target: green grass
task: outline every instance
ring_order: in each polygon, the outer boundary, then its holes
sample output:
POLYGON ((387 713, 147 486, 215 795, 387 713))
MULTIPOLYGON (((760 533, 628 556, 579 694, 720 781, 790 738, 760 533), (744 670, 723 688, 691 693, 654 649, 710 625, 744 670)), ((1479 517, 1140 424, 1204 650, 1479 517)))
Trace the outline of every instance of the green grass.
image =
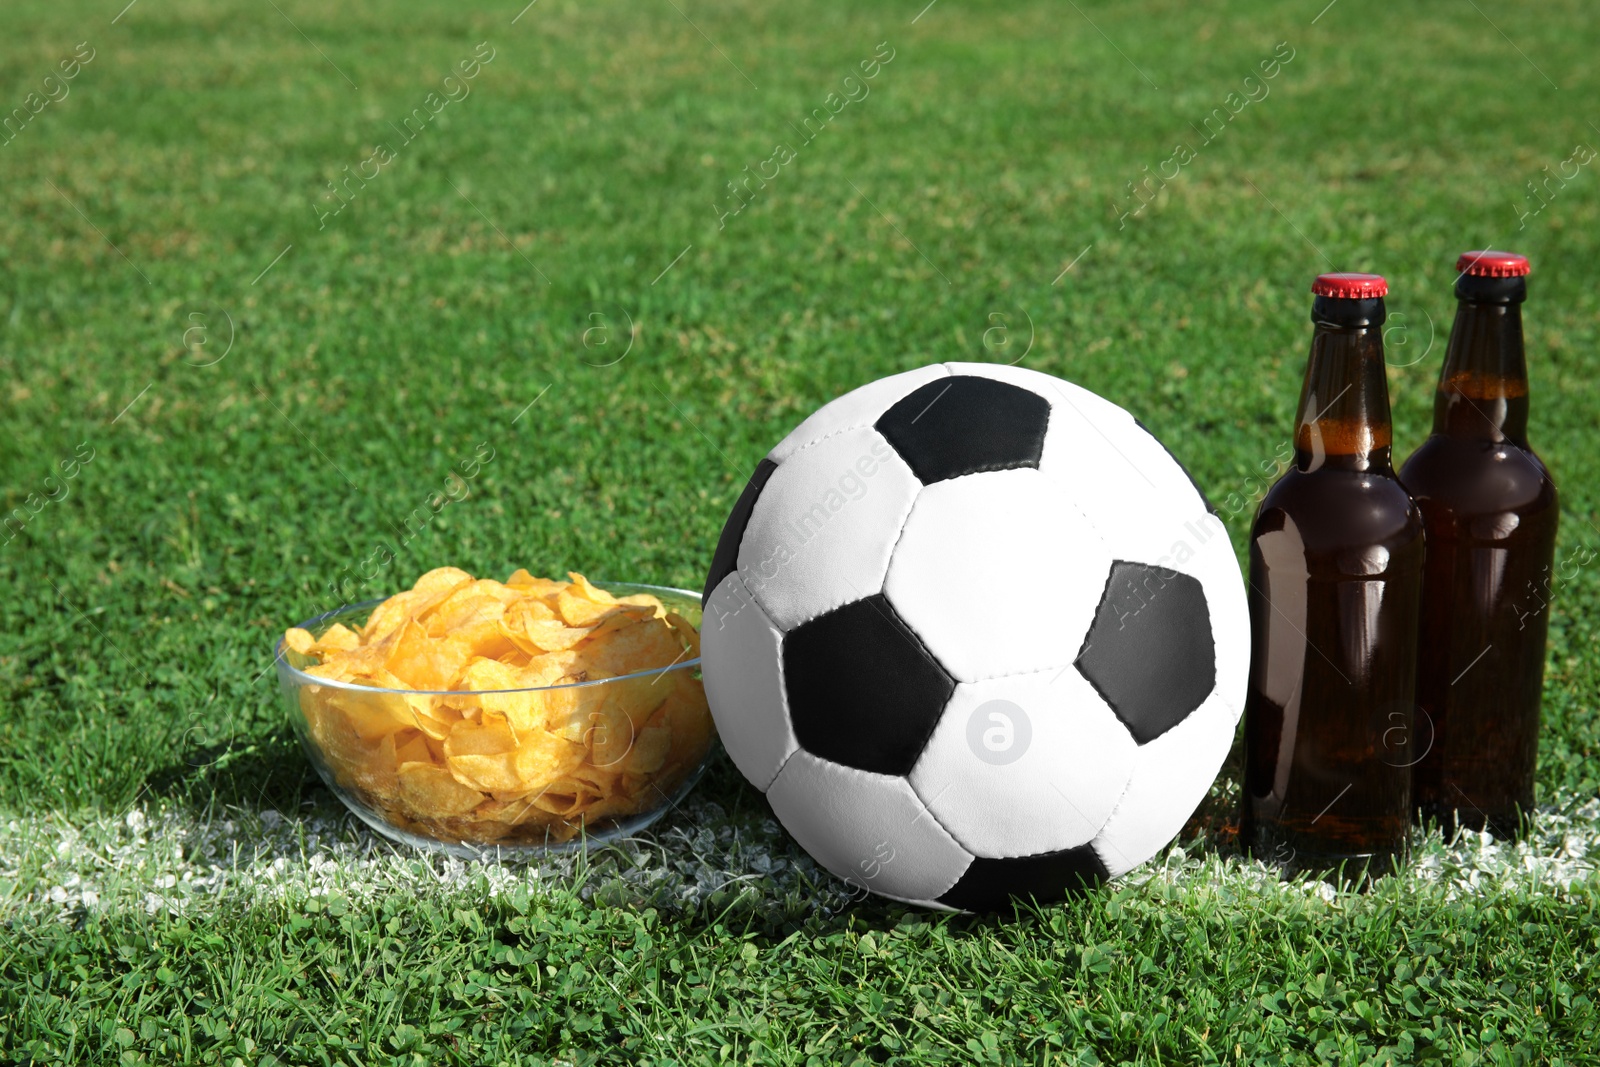
MULTIPOLYGON (((698 585, 728 505, 757 459, 794 423, 827 398, 886 373, 946 358, 1010 360, 1071 378, 1131 409, 1187 462, 1214 500, 1247 485, 1288 431, 1308 337, 1308 281, 1323 269, 1378 269, 1390 278, 1391 374, 1399 452, 1421 440, 1447 328, 1454 253, 1513 246, 1537 265, 1528 309, 1535 441, 1564 493, 1560 555, 1596 544, 1599 176, 1586 167, 1519 231, 1527 184, 1600 139, 1588 12, 1577 0, 1512 9, 1343 2, 1231 7, 1226 15, 1176 3, 10 3, 0 44, 0 117, 87 40, 95 57, 0 152, 0 473, 5 509, 31 511, 80 442, 94 449, 61 498, 0 537, 0 1060, 288 1063, 1597 1062, 1593 971, 1600 963, 1594 880, 1502 877, 1430 879, 1419 869, 1360 897, 1277 887, 1210 837, 1149 875, 1044 911, 1001 920, 945 919, 873 901, 850 902, 768 821, 763 800, 721 764, 697 791, 697 805, 662 824, 657 875, 616 854, 577 869, 432 875, 341 821, 294 746, 269 673, 270 644, 284 626, 330 606, 330 589, 484 442, 495 457, 360 595, 379 595, 442 563, 698 585), (284 812, 282 891, 263 892, 244 860, 215 856, 220 821, 284 812), (409 145, 393 127, 489 41, 495 58, 409 145), (1286 41, 1295 50, 1269 87, 1211 142, 1196 126, 1286 41), (794 129, 887 41, 895 55, 853 102, 803 145, 794 129), (1183 142, 1199 149, 1153 204, 1119 228, 1127 189, 1183 142), (772 157, 778 142, 796 158, 741 212, 718 225, 729 182, 772 157), (396 156, 319 230, 327 184, 391 142, 396 156), (188 852, 150 902, 168 846, 126 827, 126 811, 171 820, 188 852), (317 856, 366 857, 346 882, 316 865, 317 856), (225 873, 186 891, 179 867, 225 873)), ((1571 837, 1592 843, 1599 586, 1592 567, 1561 588, 1553 607, 1540 794, 1573 815, 1571 837)), ((1527 852, 1547 859, 1569 847, 1560 833, 1527 852)), ((1226 516, 1241 547, 1249 509, 1226 516)))

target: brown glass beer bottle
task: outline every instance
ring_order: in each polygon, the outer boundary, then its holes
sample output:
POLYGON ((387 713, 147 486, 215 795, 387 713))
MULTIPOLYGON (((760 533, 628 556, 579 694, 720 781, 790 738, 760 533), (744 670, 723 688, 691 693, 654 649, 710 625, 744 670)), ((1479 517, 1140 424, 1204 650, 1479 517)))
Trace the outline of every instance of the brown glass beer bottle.
POLYGON ((1504 837, 1520 833, 1522 818, 1531 813, 1553 557, 1558 514, 1557 493, 1541 460, 1527 445, 1528 391, 1520 307, 1526 296, 1527 259, 1510 253, 1468 252, 1456 262, 1458 306, 1436 392, 1432 434, 1405 463, 1400 476, 1422 511, 1427 541, 1419 647, 1413 791, 1420 818, 1437 820, 1449 834, 1458 823, 1504 837))
POLYGON ((1416 643, 1423 561, 1423 529, 1420 515, 1392 469, 1390 416, 1382 338, 1387 282, 1374 274, 1327 274, 1315 280, 1312 316, 1314 331, 1294 435, 1294 463, 1264 496, 1254 521, 1250 552, 1251 673, 1245 709, 1246 776, 1241 834, 1253 854, 1287 873, 1343 871, 1349 878, 1386 873, 1405 855, 1411 811, 1411 775, 1406 746, 1412 732, 1416 643))

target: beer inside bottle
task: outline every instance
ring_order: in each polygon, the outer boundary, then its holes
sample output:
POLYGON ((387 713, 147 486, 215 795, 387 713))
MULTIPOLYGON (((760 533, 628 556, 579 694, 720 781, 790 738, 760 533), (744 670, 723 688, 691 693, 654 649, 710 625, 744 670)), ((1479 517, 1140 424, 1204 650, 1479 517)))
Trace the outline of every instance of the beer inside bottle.
POLYGON ((1294 434, 1294 463, 1264 496, 1254 521, 1250 552, 1251 675, 1246 705, 1246 777, 1242 838, 1255 855, 1287 873, 1343 871, 1350 878, 1387 873, 1405 854, 1410 821, 1415 659, 1423 558, 1421 517, 1391 468, 1391 426, 1382 338, 1386 282, 1374 274, 1329 274, 1316 279, 1312 315, 1314 330, 1294 434))
POLYGON ((1514 837, 1534 803, 1533 787, 1558 508, 1556 491, 1541 460, 1527 445, 1528 390, 1520 309, 1526 294, 1527 259, 1510 253, 1468 252, 1457 261, 1457 311, 1436 393, 1432 435, 1407 461, 1400 474, 1423 514, 1427 543, 1417 682, 1419 720, 1413 786, 1419 816, 1453 832, 1458 823, 1514 837))

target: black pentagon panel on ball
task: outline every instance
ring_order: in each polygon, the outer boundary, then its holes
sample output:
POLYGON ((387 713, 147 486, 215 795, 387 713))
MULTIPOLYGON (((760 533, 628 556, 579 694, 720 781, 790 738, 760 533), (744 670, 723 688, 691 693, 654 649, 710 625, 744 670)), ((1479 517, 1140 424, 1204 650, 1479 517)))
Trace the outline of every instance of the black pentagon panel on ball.
POLYGON ((799 745, 818 757, 868 772, 904 776, 913 768, 956 685, 882 594, 874 594, 809 620, 783 637, 783 667, 791 722, 799 745))
POLYGON ((1011 384, 980 376, 958 375, 929 382, 901 399, 880 417, 874 427, 888 440, 924 485, 977 472, 1039 467, 1050 413, 1050 403, 1040 395, 1011 384))
POLYGON ((976 858, 953 887, 938 898, 939 903, 971 912, 994 912, 1008 907, 1013 899, 1024 900, 1031 898, 1040 904, 1048 904, 1088 890, 1109 880, 1109 873, 1090 844, 1029 856, 996 859, 976 858))
POLYGON ((702 599, 703 606, 708 602, 715 589, 727 575, 736 569, 738 556, 743 536, 761 491, 777 468, 777 464, 764 458, 760 462, 736 502, 725 524, 715 548, 702 599))
POLYGON ((1213 514, 1217 514, 1217 509, 1213 506, 1205 492, 1186 465, 1182 463, 1166 444, 1135 416, 1134 421, 1136 425, 1154 440, 1168 455, 1179 468, 1196 491, 1208 511, 1213 514))
POLYGON ((1216 679, 1214 638, 1203 586, 1192 576, 1161 567, 1119 560, 1112 563, 1104 593, 1075 664, 1140 744, 1154 740, 1184 720, 1212 693, 1216 679))

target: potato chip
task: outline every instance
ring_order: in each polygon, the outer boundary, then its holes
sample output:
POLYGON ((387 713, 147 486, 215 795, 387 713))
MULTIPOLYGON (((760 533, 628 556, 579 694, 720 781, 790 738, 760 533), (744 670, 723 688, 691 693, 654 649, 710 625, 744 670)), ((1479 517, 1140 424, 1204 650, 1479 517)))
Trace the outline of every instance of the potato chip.
POLYGON ((427 737, 440 742, 447 738, 455 725, 466 720, 465 712, 446 697, 421 694, 408 695, 408 702, 414 714, 414 725, 427 737))
POLYGON ((410 762, 398 765, 397 778, 399 798, 414 811, 427 813, 431 817, 445 817, 470 812, 482 802, 483 798, 479 791, 458 781, 451 772, 432 763, 410 762))
POLYGON ((285 633, 284 646, 292 664, 333 684, 304 686, 299 695, 307 732, 332 778, 397 827, 451 841, 566 841, 594 822, 658 807, 705 756, 714 733, 701 686, 693 671, 667 669, 699 655, 699 636, 693 624, 648 593, 617 597, 573 572, 567 581, 546 580, 517 569, 504 584, 446 567, 423 574, 414 587, 379 604, 358 631, 334 623, 319 635, 296 629, 285 633))
POLYGON ((593 791, 602 796, 608 796, 618 791, 623 771, 598 768, 585 764, 572 770, 569 776, 580 781, 587 783, 593 791))
POLYGON ((535 601, 520 601, 507 609, 499 624, 504 635, 525 652, 534 655, 571 648, 590 635, 589 628, 570 628, 561 620, 549 616, 549 608, 535 601))
POLYGON ((598 603, 576 594, 569 588, 563 591, 556 600, 557 612, 568 625, 582 628, 595 626, 606 619, 619 614, 632 618, 644 619, 657 617, 661 612, 659 603, 648 597, 649 603, 629 603, 622 601, 598 603))
POLYGON ((399 788, 396 773, 398 765, 396 733, 389 733, 384 736, 375 747, 372 758, 364 761, 356 770, 354 776, 358 785, 367 791, 381 797, 395 797, 399 788))
POLYGON ((492 799, 484 802, 473 812, 474 818, 514 825, 530 821, 530 815, 542 818, 548 817, 548 813, 536 808, 525 793, 503 799, 492 799))
POLYGON ((431 637, 419 622, 407 621, 388 660, 388 669, 409 688, 438 691, 453 689, 473 656, 466 644, 453 636, 431 637))
POLYGON ((689 651, 687 658, 696 659, 701 656, 700 637, 699 631, 686 619, 678 613, 667 613, 665 617, 689 651))
POLYGON ((591 724, 583 739, 590 745, 593 765, 597 768, 620 771, 625 760, 634 746, 637 731, 627 712, 627 708, 615 702, 607 702, 593 715, 591 724))
POLYGON ((426 738, 420 731, 416 732, 401 731, 393 735, 395 756, 397 763, 412 762, 433 762, 433 756, 427 744, 426 738))
POLYGON ((581 766, 587 754, 583 745, 560 738, 546 732, 535 732, 517 749, 514 768, 519 783, 517 788, 533 790, 542 788, 552 779, 575 771, 581 766))
POLYGON ((509 725, 501 721, 473 725, 464 725, 452 731, 444 743, 447 767, 459 782, 480 790, 515 790, 523 786, 514 769, 517 740, 509 725))
POLYGON ((659 769, 665 761, 671 746, 671 731, 665 726, 649 726, 640 731, 624 761, 623 768, 632 773, 648 773, 659 769))
POLYGON ((464 724, 454 729, 444 743, 444 750, 447 757, 452 758, 459 755, 499 755, 513 752, 517 746, 516 736, 508 724, 501 721, 475 724, 464 724))
POLYGON ((608 715, 618 711, 625 716, 635 731, 644 726, 673 690, 673 680, 679 672, 648 671, 634 674, 595 688, 602 696, 602 711, 608 715))
POLYGON ((347 653, 361 647, 363 638, 341 622, 335 622, 319 637, 313 637, 306 631, 293 626, 283 634, 283 646, 303 656, 322 656, 327 653, 347 653))
POLYGON ((306 630, 296 627, 286 631, 284 639, 285 647, 298 654, 307 656, 314 655, 318 644, 316 638, 306 630))
POLYGON ((663 669, 688 658, 688 653, 672 628, 652 619, 623 618, 607 620, 608 631, 602 640, 596 635, 597 647, 588 652, 589 674, 591 678, 608 678, 650 670, 663 669))
POLYGON ((316 650, 318 654, 336 651, 353 651, 361 645, 360 636, 340 623, 335 622, 323 633, 316 643, 316 650))
POLYGON ((393 646, 392 638, 338 655, 319 654, 321 662, 304 668, 306 673, 336 681, 354 682, 360 678, 368 678, 386 670, 385 665, 393 646))
POLYGON ((402 693, 377 689, 330 688, 326 690, 325 701, 330 708, 343 715, 350 726, 362 740, 374 741, 403 729, 417 725, 413 710, 402 693))
POLYGON ((524 594, 491 579, 479 579, 460 584, 442 601, 418 615, 419 619, 427 623, 430 633, 439 634, 449 633, 478 621, 497 619, 507 606, 524 598, 524 594))
POLYGON ((582 575, 575 572, 569 572, 568 577, 571 583, 571 588, 579 595, 597 604, 614 604, 618 602, 614 595, 593 585, 582 575))
POLYGON ((614 816, 636 814, 646 809, 655 807, 667 798, 649 798, 641 799, 623 791, 618 787, 611 792, 598 796, 582 808, 581 815, 584 824, 590 826, 614 816))
POLYGON ((522 784, 513 767, 514 753, 493 754, 466 754, 446 757, 448 770, 458 782, 480 791, 505 790, 518 790, 522 784))
POLYGON ((556 595, 567 584, 554 580, 534 577, 524 569, 517 569, 505 583, 508 587, 540 597, 556 595))
POLYGON ((668 760, 674 763, 698 763, 709 749, 716 731, 704 693, 702 682, 684 671, 674 691, 649 722, 649 726, 662 726, 668 729, 673 744, 668 760))
POLYGON ((466 625, 452 635, 462 642, 471 656, 504 661, 513 656, 519 659, 525 658, 527 654, 506 636, 498 617, 466 625))
POLYGON ((582 655, 569 649, 532 656, 521 668, 522 684, 529 687, 552 686, 559 684, 569 684, 585 680, 585 672, 581 669, 582 655))
POLYGON ((424 731, 424 740, 432 762, 443 766, 446 759, 443 740, 432 737, 428 732, 424 731))
POLYGON ((619 604, 637 608, 648 608, 652 617, 660 618, 666 615, 665 609, 658 598, 650 594, 636 594, 617 598, 619 604))
POLYGON ((463 587, 461 591, 453 595, 444 603, 420 617, 430 635, 441 636, 456 633, 467 627, 487 622, 495 623, 503 616, 508 603, 490 595, 475 592, 469 587, 463 587))
POLYGON ((459 568, 451 567, 440 567, 426 572, 414 583, 412 592, 424 594, 428 596, 438 596, 440 601, 462 585, 473 581, 472 576, 459 568))
POLYGON ((577 687, 568 685, 538 690, 534 695, 536 720, 546 732, 584 744, 582 730, 575 736, 571 731, 574 724, 584 725, 590 723, 593 707, 599 703, 599 698, 592 687, 577 687))
POLYGON ((339 709, 320 704, 318 710, 308 718, 308 727, 336 781, 346 788, 355 789, 380 797, 395 796, 397 785, 393 775, 396 767, 394 731, 375 741, 361 738, 347 717, 339 709))
POLYGON ((433 592, 423 592, 415 589, 392 596, 374 609, 361 633, 364 643, 370 643, 389 635, 405 623, 418 617, 429 608, 448 597, 450 590, 444 589, 433 592))
POLYGON ((338 778, 349 778, 356 767, 373 756, 372 743, 363 740, 342 710, 327 700, 328 689, 317 686, 308 686, 301 691, 300 700, 306 718, 307 730, 338 778))
POLYGON ((548 783, 545 788, 529 798, 533 806, 541 810, 566 818, 581 814, 585 808, 601 797, 589 783, 574 778, 563 777, 548 783))
POLYGON ((613 606, 588 599, 570 587, 561 591, 556 598, 556 610, 563 621, 569 626, 583 628, 591 627, 612 610, 613 606))
POLYGON ((620 781, 621 790, 625 795, 646 798, 649 803, 657 803, 666 801, 666 791, 658 789, 655 775, 638 773, 624 772, 620 781))
POLYGON ((462 684, 467 688, 484 694, 476 698, 481 709, 499 717, 509 724, 514 734, 544 726, 545 710, 537 692, 523 688, 522 672, 495 660, 480 659, 473 662, 462 676, 462 684))

